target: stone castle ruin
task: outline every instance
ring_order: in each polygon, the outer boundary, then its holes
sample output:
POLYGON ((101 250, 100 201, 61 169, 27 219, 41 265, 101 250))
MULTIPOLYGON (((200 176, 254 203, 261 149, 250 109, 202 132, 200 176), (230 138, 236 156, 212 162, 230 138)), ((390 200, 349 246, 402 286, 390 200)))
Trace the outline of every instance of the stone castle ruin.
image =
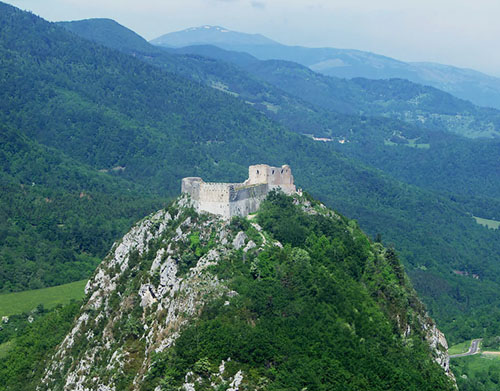
POLYGON ((285 194, 293 194, 297 192, 295 187, 291 169, 287 164, 280 167, 273 167, 263 164, 249 166, 249 177, 244 183, 205 183, 201 177, 188 177, 182 179, 182 193, 186 193, 190 195, 194 206, 197 210, 219 215, 226 219, 229 219, 234 216, 246 216, 257 211, 260 204, 271 190, 280 188, 285 194))

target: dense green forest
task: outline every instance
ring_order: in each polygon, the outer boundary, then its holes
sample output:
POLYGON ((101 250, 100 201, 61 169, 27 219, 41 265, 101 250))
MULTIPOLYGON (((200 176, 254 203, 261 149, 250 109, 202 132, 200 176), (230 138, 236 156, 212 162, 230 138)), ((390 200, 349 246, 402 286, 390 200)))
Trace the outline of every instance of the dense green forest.
POLYGON ((0 390, 18 391, 32 390, 36 389, 44 370, 44 366, 55 348, 62 340, 72 325, 75 317, 81 307, 81 302, 74 302, 63 307, 59 307, 38 317, 30 324, 22 316, 22 322, 16 323, 16 317, 11 318, 10 328, 17 327, 11 335, 11 341, 12 345, 9 350, 0 360, 0 390))
MULTIPOLYGON (((165 199, 178 193, 182 176, 201 176, 207 180, 240 181, 245 179, 247 165, 263 162, 276 165, 287 163, 292 166, 297 184, 339 211, 358 220, 363 228, 372 235, 381 234, 385 243, 393 243, 412 274, 419 277, 415 284, 442 328, 454 339, 497 333, 494 308, 497 300, 480 291, 485 286, 493 292, 500 282, 498 259, 500 248, 499 233, 477 225, 470 215, 472 206, 455 197, 439 194, 399 182, 377 170, 369 168, 327 145, 316 142, 292 132, 252 106, 229 94, 147 64, 136 58, 84 40, 56 25, 6 5, 1 5, 0 75, 2 107, 0 111, 0 124, 21 139, 71 162, 90 178, 95 178, 97 191, 89 197, 84 196, 92 189, 74 188, 73 173, 56 174, 61 164, 50 165, 42 159, 39 165, 28 165, 25 174, 3 175, 11 189, 2 193, 2 200, 15 199, 19 201, 2 203, 15 209, 4 212, 19 219, 18 226, 9 221, 3 230, 13 239, 2 243, 2 275, 6 276, 3 290, 9 290, 56 284, 82 278, 132 221, 158 207, 165 199), (33 167, 47 174, 46 178, 60 178, 60 184, 47 184, 47 193, 30 178, 33 167), (16 275, 24 270, 23 262, 33 269, 47 270, 44 277, 30 273, 21 278, 16 275), (22 234, 39 237, 49 248, 42 252, 22 234), (60 191, 60 211, 43 199, 54 199, 50 191, 60 191), (453 274, 453 269, 479 275, 479 281, 453 274), (33 215, 37 220, 50 219, 47 228, 33 226, 33 215), (39 205, 38 213, 27 206, 39 205)), ((389 119, 330 114, 340 123, 356 125, 352 134, 375 134, 380 143, 393 133, 393 126, 403 126, 407 133, 420 131, 416 126, 389 119)), ((194 58, 200 63, 218 67, 217 63, 194 58)), ((3 161, 2 171, 7 172, 7 163, 3 161)), ((191 67, 179 57, 176 61, 191 67)), ((391 151, 402 151, 391 145, 391 151)), ((476 202, 489 202, 485 197, 476 202)))
MULTIPOLYGON (((172 350, 159 355, 156 360, 155 371, 147 378, 153 385, 156 376, 163 374, 164 389, 174 389, 183 382, 185 373, 192 367, 208 386, 213 365, 230 357, 229 367, 242 370, 250 375, 249 383, 266 385, 267 390, 299 389, 318 390, 449 389, 453 387, 430 357, 419 331, 408 342, 394 336, 397 329, 395 318, 400 317, 400 323, 411 322, 421 308, 393 251, 383 250, 380 244, 371 245, 353 221, 343 218, 333 221, 320 213, 309 215, 290 198, 278 193, 271 194, 258 213, 257 220, 264 230, 285 245, 284 249, 275 247, 259 253, 226 260, 217 266, 217 272, 238 294, 227 306, 222 299, 206 306, 200 319, 183 332, 172 350)), ((250 231, 250 224, 244 220, 234 220, 233 225, 250 231)))
MULTIPOLYGON (((65 28, 83 37, 130 54, 175 73, 234 95, 247 102, 270 118, 299 133, 320 136, 333 137, 332 145, 339 151, 380 169, 405 182, 447 193, 473 195, 484 197, 500 197, 500 157, 498 140, 473 140, 454 135, 461 132, 460 123, 453 119, 447 126, 418 121, 418 125, 404 122, 408 112, 422 116, 424 110, 432 121, 440 115, 468 118, 467 122, 473 130, 478 128, 477 124, 486 118, 494 122, 499 111, 480 108, 436 89, 421 86, 402 80, 341 80, 317 74, 299 65, 285 62, 262 62, 247 54, 227 51, 213 46, 199 46, 168 50, 151 45, 138 35, 110 19, 93 19, 61 23, 65 28), (371 106, 381 107, 385 110, 403 113, 395 119, 379 117, 385 113, 371 106), (363 116, 353 114, 355 106, 363 116), (429 147, 424 149, 415 148, 415 144, 429 147), (336 140, 346 140, 343 145, 336 140)), ((471 208, 478 209, 473 203, 469 202, 471 208)), ((485 208, 485 202, 481 202, 481 209, 485 208)))
POLYGON ((60 152, 44 146, 9 128, 1 127, 0 132, 0 164, 2 168, 0 175, 1 192, 0 217, 0 292, 39 288, 87 278, 109 249, 111 243, 125 232, 132 223, 154 209, 164 205, 165 200, 158 196, 149 195, 132 183, 98 172, 65 156, 60 152))
POLYGON ((136 388, 142 390, 178 390, 190 382, 195 390, 226 389, 238 371, 244 380, 238 389, 295 390, 451 390, 455 387, 434 358, 444 353, 441 344, 430 350, 428 333, 433 324, 415 293, 394 250, 372 241, 362 232, 357 223, 329 210, 307 195, 290 197, 280 192, 271 192, 252 222, 242 217, 225 222, 215 216, 197 213, 182 199, 168 206, 168 214, 150 216, 143 221, 146 230, 134 231, 133 241, 144 244, 152 232, 157 232, 143 253, 129 246, 129 260, 119 266, 113 253, 103 261, 98 273, 101 277, 91 281, 89 291, 67 340, 58 347, 56 355, 47 365, 45 388, 58 389, 72 381, 75 387, 107 386, 118 390, 136 388), (176 288, 166 290, 158 271, 170 264, 169 280, 176 288), (145 306, 141 299, 142 286, 149 286, 156 299, 145 306), (234 238, 247 235, 244 244, 253 239, 255 248, 236 247, 234 238), (104 276, 115 276, 116 285, 106 286, 98 282, 104 276), (160 259, 167 247, 171 256, 160 259), (194 300, 195 312, 186 301, 194 300), (216 262, 205 263, 215 255, 216 262), (262 228, 252 225, 256 220, 262 228))

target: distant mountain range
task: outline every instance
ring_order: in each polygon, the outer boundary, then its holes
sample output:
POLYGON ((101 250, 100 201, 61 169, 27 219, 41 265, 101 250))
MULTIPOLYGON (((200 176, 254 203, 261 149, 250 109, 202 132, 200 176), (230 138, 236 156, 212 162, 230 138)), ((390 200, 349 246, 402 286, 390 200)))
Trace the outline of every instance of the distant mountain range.
MULTIPOLYGON (((260 61, 232 52, 224 53, 229 58, 257 61, 274 85, 231 63, 195 54, 178 55, 149 44, 118 24, 101 21, 85 29, 111 47, 133 46, 120 52, 83 39, 59 26, 0 3, 0 82, 0 125, 11 130, 13 142, 1 142, 0 149, 8 157, 0 160, 4 175, 11 185, 7 194, 2 194, 0 206, 13 205, 13 211, 0 212, 0 238, 7 238, 0 254, 0 268, 11 286, 5 285, 3 290, 33 286, 36 272, 20 282, 16 272, 32 265, 44 285, 52 285, 53 270, 42 269, 38 249, 68 273, 64 280, 71 281, 75 257, 87 255, 89 245, 104 237, 109 246, 119 233, 123 215, 133 216, 123 209, 123 200, 109 201, 119 194, 151 194, 150 205, 179 192, 179 179, 185 176, 202 176, 211 181, 240 181, 250 163, 291 164, 298 184, 347 215, 357 219, 371 235, 380 233, 401 252, 417 289, 421 291, 433 315, 455 336, 472 334, 472 326, 455 320, 468 316, 481 320, 480 327, 492 317, 491 308, 500 308, 498 290, 500 285, 498 232, 477 225, 471 215, 495 219, 497 200, 464 203, 465 191, 491 185, 490 197, 498 188, 496 139, 468 139, 378 115, 376 111, 364 115, 340 113, 306 101, 303 84, 310 75, 339 85, 330 91, 348 94, 329 97, 331 103, 351 105, 356 96, 369 107, 373 99, 352 81, 322 76, 301 65, 285 61, 260 61), (48 191, 84 180, 68 181, 75 169, 68 165, 68 172, 55 175, 52 165, 30 160, 17 152, 15 161, 10 155, 17 139, 25 139, 48 157, 53 149, 86 172, 93 182, 78 189, 71 204, 54 198, 48 191), (290 132, 288 126, 306 114, 319 125, 331 130, 332 142, 321 142, 290 132), (437 174, 456 182, 441 193, 400 182, 394 173, 408 165, 408 179, 418 177, 430 184, 437 174), (28 246, 18 232, 21 223, 48 238, 42 249, 36 241, 28 246), (57 232, 66 228, 73 253, 52 257, 59 246, 57 232), (26 189, 38 189, 41 176, 57 183, 47 183, 47 192, 32 202, 26 189), (91 221, 96 214, 85 206, 87 202, 96 202, 95 207, 113 211, 118 218, 98 213, 99 221, 91 221), (385 174, 348 154, 378 158, 377 168, 389 167, 385 174), (289 94, 275 85, 292 81, 294 74, 300 83, 293 85, 300 96, 289 94), (466 279, 450 271, 465 271, 479 275, 481 280, 466 279), (455 157, 444 160, 443 155, 453 140, 455 157), (66 214, 80 212, 79 226, 67 219, 66 214), (106 178, 117 179, 116 188, 104 188, 106 178), (33 206, 34 210, 28 217, 17 212, 33 206), (101 230, 78 228, 99 223, 101 230), (61 216, 46 215, 58 206, 61 216), (439 145, 432 135, 441 135, 445 142, 439 145), (485 173, 491 181, 475 181, 485 173), (461 307, 465 294, 470 305, 461 307), (431 169, 421 170, 422 161, 431 169), (340 135, 348 139, 342 145, 340 135)), ((395 109, 412 98, 413 88, 424 88, 400 80, 387 82, 390 87, 382 100, 395 109)), ((445 93, 453 110, 460 110, 459 100, 445 93)), ((131 206, 147 204, 138 197, 130 200, 131 206)), ((378 89, 377 82, 373 86, 373 95, 378 89)))
POLYGON ((422 62, 409 63, 373 53, 347 49, 325 48, 313 48, 284 45, 258 34, 248 34, 231 31, 217 26, 201 26, 163 35, 150 42, 155 45, 175 48, 196 45, 214 45, 228 50, 246 52, 262 60, 273 59, 278 59, 296 62, 306 66, 313 70, 327 75, 345 78, 363 77, 373 79, 403 78, 414 82, 439 88, 456 96, 482 106, 500 108, 500 79, 477 71, 434 63, 422 62))
MULTIPOLYGON (((365 114, 342 114, 335 110, 354 111, 361 107, 368 112, 370 107, 388 107, 394 112, 414 103, 429 118, 439 118, 439 113, 458 118, 468 110, 481 110, 474 115, 478 121, 488 118, 483 110, 498 111, 494 109, 482 109, 441 91, 400 79, 376 81, 366 79, 344 80, 319 74, 299 64, 283 60, 261 61, 249 54, 230 51, 209 45, 166 50, 137 40, 137 35, 112 20, 87 20, 63 25, 68 29, 81 36, 109 47, 117 48, 135 58, 221 91, 244 102, 289 129, 299 133, 304 130, 332 132, 332 142, 296 145, 286 159, 295 167, 297 181, 304 181, 302 185, 317 189, 340 210, 359 219, 363 227, 371 232, 383 232, 388 241, 405 244, 402 253, 409 264, 425 262, 424 268, 416 269, 409 267, 415 286, 424 296, 432 314, 459 333, 457 318, 464 316, 459 310, 458 301, 466 294, 470 303, 465 312, 473 310, 475 318, 485 320, 491 317, 489 303, 496 301, 498 288, 496 284, 486 290, 484 281, 465 281, 448 272, 447 265, 470 261, 469 265, 476 267, 479 252, 484 263, 474 273, 495 276, 495 271, 482 271, 488 265, 497 265, 497 250, 488 248, 496 246, 495 232, 476 226, 469 213, 490 219, 500 215, 500 201, 474 197, 487 194, 490 198, 500 194, 498 175, 498 141, 494 139, 467 139, 454 134, 406 123, 396 119, 380 117, 376 110, 365 114), (371 175, 359 174, 350 165, 353 157, 408 183, 451 194, 444 199, 435 193, 423 193, 400 182, 395 188, 382 183, 372 183, 371 175), (332 155, 325 154, 313 164, 297 161, 295 157, 305 155, 309 159, 324 149, 312 147, 326 147, 332 155), (352 157, 335 161, 336 151, 352 157), (476 231, 482 238, 470 238, 470 230, 476 231), (337 175, 319 180, 329 170, 337 175), (301 166, 315 167, 304 175, 301 166), (434 266, 444 271, 434 274, 434 266), (342 135, 349 141, 341 145, 342 135), (383 209, 376 206, 378 202, 384 203, 383 209), (123 45, 130 37, 130 46, 123 45), (285 87, 295 94, 283 91, 285 87), (421 96, 434 99, 429 102, 421 96), (484 241, 483 235, 492 235, 484 241), (458 288, 461 296, 455 296, 458 288)), ((258 138, 251 137, 253 132, 238 130, 241 142, 246 143, 244 148, 236 147, 238 154, 221 155, 210 165, 195 157, 198 166, 210 173, 214 167, 218 174, 214 178, 230 178, 229 173, 239 165, 227 164, 241 158, 241 152, 248 156, 256 148, 273 149, 272 156, 284 156, 275 149, 289 142, 282 138, 272 139, 273 130, 267 128, 258 138)), ((222 148, 227 151, 232 149, 225 137, 206 145, 209 149, 222 148)), ((231 101, 231 110, 239 117, 240 106, 235 99, 231 101)), ((232 125, 239 127, 243 120, 239 119, 232 125)), ((201 129, 214 121, 200 123, 201 129)), ((452 266, 460 270, 470 266, 452 266)), ((156 183, 148 176, 148 183, 156 183)), ((164 144, 159 150, 169 147, 164 144)))
MULTIPOLYGON (((343 125, 353 120, 338 119, 339 113, 347 115, 379 116, 398 120, 435 131, 446 131, 473 138, 500 136, 500 111, 493 109, 479 107, 432 87, 426 87, 401 79, 379 80, 360 79, 342 79, 321 74, 295 62, 280 60, 260 60, 248 53, 231 51, 212 45, 198 45, 179 48, 168 48, 153 46, 132 31, 110 19, 91 19, 73 22, 63 22, 62 26, 82 37, 135 56, 173 72, 236 96, 298 133, 320 136, 334 136, 344 132, 343 125)), ((387 124, 387 128, 401 129, 401 124, 387 124)), ((189 31, 196 36, 197 28, 189 31)), ((215 34, 223 34, 219 28, 215 34)))
MULTIPOLYGON (((497 109, 481 108, 437 89, 416 84, 402 79, 374 80, 360 78, 345 80, 316 73, 304 66, 289 61, 277 60, 261 61, 246 53, 229 51, 212 45, 202 45, 171 49, 153 46, 125 27, 112 20, 91 19, 61 24, 67 29, 85 38, 122 51, 142 60, 201 83, 236 97, 292 131, 335 141, 331 145, 343 152, 380 169, 405 182, 441 191, 478 196, 500 197, 499 167, 500 125, 500 114, 497 109), (472 137, 498 136, 494 139, 474 141, 454 135, 456 134, 472 137), (343 145, 336 141, 347 140, 343 145)), ((494 218, 500 213, 482 203, 477 212, 480 216, 494 218)))

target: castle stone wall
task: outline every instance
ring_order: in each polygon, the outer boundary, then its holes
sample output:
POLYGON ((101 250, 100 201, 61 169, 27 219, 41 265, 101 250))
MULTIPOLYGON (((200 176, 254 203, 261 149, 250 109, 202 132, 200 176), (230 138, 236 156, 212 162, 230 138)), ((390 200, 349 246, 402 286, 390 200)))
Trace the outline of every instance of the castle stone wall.
POLYGON ((249 178, 243 183, 205 183, 202 178, 196 177, 191 177, 183 178, 181 188, 182 192, 190 195, 194 206, 197 210, 216 214, 228 219, 234 216, 246 216, 257 211, 261 203, 265 198, 270 190, 277 188, 281 188, 286 194, 291 194, 296 192, 290 167, 287 165, 280 167, 273 167, 266 165, 249 166, 249 178))
POLYGON ((245 183, 250 184, 257 184, 264 183, 268 184, 270 190, 274 188, 281 188, 286 194, 292 194, 296 192, 296 190, 290 166, 286 165, 279 167, 274 167, 263 164, 258 165, 253 165, 249 167, 249 177, 245 183))
POLYGON ((259 184, 248 187, 237 189, 231 194, 231 201, 229 205, 229 217, 236 216, 246 216, 257 211, 261 203, 266 197, 269 191, 267 184, 259 184))
POLYGON ((204 181, 199 177, 187 177, 182 179, 181 188, 181 192, 184 193, 190 194, 191 198, 194 199, 199 199, 200 195, 200 187, 203 182, 204 184, 204 181))

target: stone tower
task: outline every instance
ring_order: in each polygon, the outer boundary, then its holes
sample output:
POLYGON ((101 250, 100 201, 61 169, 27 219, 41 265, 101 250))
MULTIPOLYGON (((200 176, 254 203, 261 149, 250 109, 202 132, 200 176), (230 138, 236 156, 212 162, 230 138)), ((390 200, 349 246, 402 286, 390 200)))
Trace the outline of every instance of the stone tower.
POLYGON ((287 164, 280 167, 273 167, 263 164, 258 165, 253 165, 249 167, 249 177, 244 183, 205 183, 201 177, 191 177, 183 178, 181 188, 182 193, 186 193, 190 195, 193 204, 198 211, 203 211, 219 215, 229 220, 232 216, 245 216, 256 211, 269 192, 274 189, 280 189, 288 195, 296 193, 296 189, 293 180, 291 169, 287 164))

